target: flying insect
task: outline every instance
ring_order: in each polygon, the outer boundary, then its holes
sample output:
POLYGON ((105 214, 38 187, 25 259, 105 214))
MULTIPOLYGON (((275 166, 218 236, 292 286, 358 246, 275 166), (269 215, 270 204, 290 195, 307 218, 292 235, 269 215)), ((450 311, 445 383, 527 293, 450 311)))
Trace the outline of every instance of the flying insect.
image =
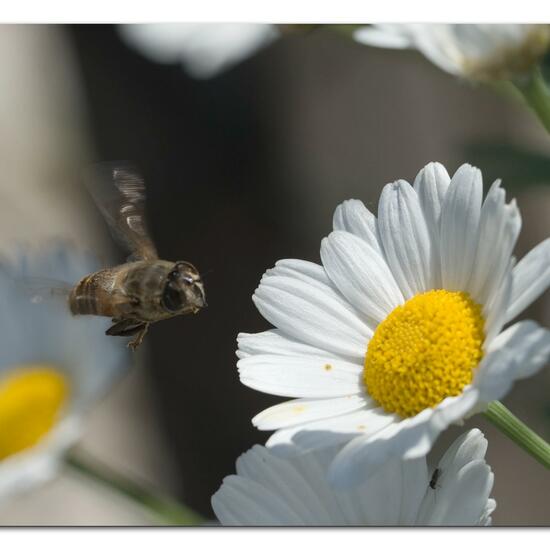
POLYGON ((144 180, 135 168, 128 164, 103 164, 93 168, 86 178, 86 183, 96 204, 104 216, 114 235, 131 253, 127 263, 101 270, 83 277, 70 291, 68 301, 73 315, 94 315, 111 317, 113 324, 105 333, 112 336, 135 336, 127 345, 134 350, 141 344, 150 324, 171 317, 198 312, 206 306, 205 289, 198 270, 188 261, 169 261, 160 259, 147 229, 145 217, 146 190, 144 180))

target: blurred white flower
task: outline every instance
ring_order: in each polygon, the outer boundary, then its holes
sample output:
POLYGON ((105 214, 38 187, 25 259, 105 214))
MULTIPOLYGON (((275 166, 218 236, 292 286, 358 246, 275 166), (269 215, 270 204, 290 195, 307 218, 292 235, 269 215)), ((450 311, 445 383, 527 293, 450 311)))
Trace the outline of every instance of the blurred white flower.
POLYGON ((120 34, 127 43, 153 61, 161 63, 172 63, 181 62, 190 75, 197 78, 209 78, 238 63, 272 41, 278 36, 278 32, 273 25, 246 23, 161 23, 157 24, 128 24, 119 26, 120 34))
POLYGON ((546 25, 516 24, 376 24, 356 30, 354 36, 357 41, 376 47, 401 49, 410 48, 417 49, 433 63, 445 71, 474 80, 489 80, 508 79, 528 74, 546 53, 550 44, 550 27, 546 25))
POLYGON ((358 525, 369 526, 394 525, 463 526, 490 525, 492 513, 497 504, 489 496, 493 486, 494 475, 484 459, 488 443, 479 430, 474 429, 459 437, 449 448, 436 466, 429 470, 425 458, 407 461, 396 459, 389 461, 366 482, 349 490, 335 491, 328 482, 327 470, 338 449, 329 448, 285 459, 277 456, 273 451, 257 445, 238 458, 236 466, 237 474, 226 477, 221 487, 212 497, 212 506, 217 517, 223 525, 251 526, 305 526, 358 525))
POLYGON ((442 164, 432 163, 421 170, 412 186, 403 179, 384 186, 378 206, 378 220, 359 200, 348 200, 336 208, 333 222, 334 230, 321 244, 322 265, 296 259, 282 260, 264 274, 253 299, 259 311, 277 329, 255 334, 238 335, 238 368, 242 384, 275 395, 298 398, 266 409, 252 420, 260 430, 278 430, 268 441, 268 446, 291 442, 304 451, 349 442, 337 455, 330 469, 331 479, 341 486, 350 486, 392 457, 417 458, 426 455, 440 432, 503 397, 517 380, 531 376, 547 363, 550 352, 550 331, 527 319, 501 330, 550 286, 550 238, 539 244, 516 265, 512 254, 522 223, 515 201, 505 203, 505 191, 494 181, 482 205, 483 184, 480 170, 466 164, 460 167, 451 179, 442 164))
POLYGON ((39 303, 31 298, 34 291, 25 287, 34 278, 40 278, 45 286, 59 281, 73 283, 99 267, 91 257, 61 245, 55 245, 33 254, 19 250, 14 260, 0 260, 0 334, 3 342, 0 348, 0 502, 20 491, 26 490, 53 477, 61 466, 63 455, 80 437, 82 416, 104 393, 111 383, 124 372, 128 357, 125 347, 113 338, 104 335, 109 320, 90 316, 72 317, 64 297, 57 300, 46 299, 39 303))

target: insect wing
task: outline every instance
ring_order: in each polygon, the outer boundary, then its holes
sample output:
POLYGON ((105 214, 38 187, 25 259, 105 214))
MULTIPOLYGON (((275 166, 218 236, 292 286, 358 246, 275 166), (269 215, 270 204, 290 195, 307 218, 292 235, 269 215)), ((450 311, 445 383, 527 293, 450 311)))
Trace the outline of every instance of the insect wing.
POLYGON ((15 282, 17 291, 26 297, 32 304, 39 304, 48 301, 54 301, 67 300, 73 286, 69 283, 53 279, 38 277, 19 277, 15 282))
POLYGON ((93 166, 86 174, 84 181, 96 204, 107 221, 115 238, 131 251, 131 259, 136 260, 142 259, 151 260, 158 258, 157 252, 147 229, 145 215, 145 207, 146 191, 143 179, 135 167, 128 163, 104 163, 93 166))

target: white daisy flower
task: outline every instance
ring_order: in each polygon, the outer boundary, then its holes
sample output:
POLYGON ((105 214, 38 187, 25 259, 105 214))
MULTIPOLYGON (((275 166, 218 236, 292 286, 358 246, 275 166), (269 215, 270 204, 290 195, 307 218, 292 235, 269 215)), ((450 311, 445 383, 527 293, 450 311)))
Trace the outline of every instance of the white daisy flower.
POLYGON ((273 25, 246 23, 163 23, 151 24, 128 24, 119 26, 120 34, 127 43, 154 62, 169 63, 181 62, 189 73, 196 78, 210 78, 245 59, 277 37, 278 33, 273 25))
POLYGON ((53 477, 61 465, 63 455, 79 438, 84 413, 124 371, 128 356, 124 346, 115 339, 104 335, 109 320, 89 316, 72 317, 63 298, 36 303, 27 285, 31 278, 41 277, 45 285, 59 281, 73 283, 99 267, 89 256, 59 245, 34 254, 18 253, 15 261, 0 260, 0 332, 2 339, 0 350, 0 503, 16 492, 28 489, 53 477))
POLYGON ((259 311, 277 329, 255 334, 238 335, 238 367, 241 381, 247 386, 270 394, 298 398, 265 410, 252 420, 260 430, 277 430, 266 445, 294 442, 296 447, 310 450, 348 441, 333 462, 329 473, 334 482, 343 485, 354 483, 357 476, 366 476, 391 457, 417 458, 426 454, 440 432, 506 395, 515 380, 534 375, 546 363, 550 353, 550 332, 529 319, 502 329, 550 286, 550 238, 539 244, 516 265, 512 254, 522 222, 515 201, 505 203, 505 193, 496 180, 482 204, 482 176, 478 169, 465 164, 450 178, 442 164, 432 163, 419 172, 413 187, 403 179, 385 186, 380 197, 377 219, 359 200, 347 200, 334 211, 334 231, 321 242, 322 265, 300 260, 281 260, 264 275, 253 299, 259 311))
POLYGON ((327 480, 327 470, 338 449, 329 448, 289 458, 280 458, 273 451, 257 445, 238 458, 236 466, 237 474, 226 477, 221 487, 212 497, 212 507, 222 525, 241 526, 310 526, 345 525, 380 526, 384 525, 465 526, 490 525, 496 502, 489 497, 495 477, 484 459, 488 443, 479 430, 475 429, 459 437, 449 448, 436 466, 429 469, 425 458, 407 461, 396 459, 389 461, 367 481, 348 490, 334 490, 327 480))
POLYGON ((522 24, 377 24, 355 30, 354 37, 357 41, 376 47, 401 49, 412 48, 419 51, 433 63, 447 72, 474 80, 488 80, 509 79, 528 74, 546 53, 550 44, 550 27, 546 25, 522 24))

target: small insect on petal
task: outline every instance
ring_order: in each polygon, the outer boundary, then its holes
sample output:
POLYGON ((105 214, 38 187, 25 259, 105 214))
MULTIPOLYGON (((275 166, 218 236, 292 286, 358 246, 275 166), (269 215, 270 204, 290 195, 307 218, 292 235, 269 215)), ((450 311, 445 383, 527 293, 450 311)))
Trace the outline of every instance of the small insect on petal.
POLYGON ((441 486, 437 484, 437 482, 442 472, 440 468, 436 468, 433 473, 431 479, 429 483, 429 487, 433 490, 434 490, 438 487, 440 487, 441 486))

